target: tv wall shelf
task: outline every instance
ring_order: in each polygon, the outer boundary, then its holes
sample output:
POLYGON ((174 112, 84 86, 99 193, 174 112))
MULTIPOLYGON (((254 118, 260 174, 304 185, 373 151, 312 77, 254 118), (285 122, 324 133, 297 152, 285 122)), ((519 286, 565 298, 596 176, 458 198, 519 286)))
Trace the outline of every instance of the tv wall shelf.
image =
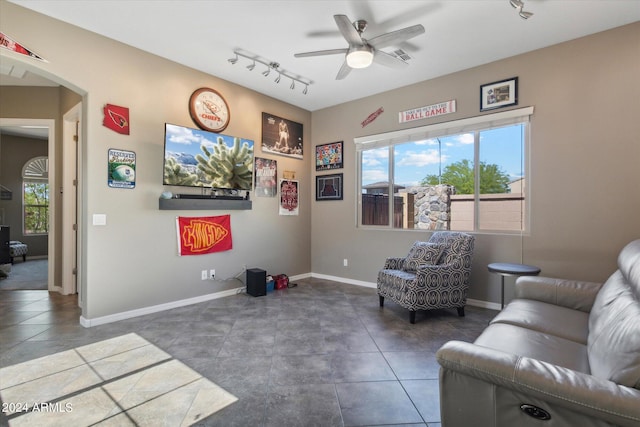
POLYGON ((199 199, 177 198, 166 199, 160 198, 159 201, 159 209, 162 210, 252 210, 252 201, 243 199, 239 200, 231 200, 211 198, 199 199))

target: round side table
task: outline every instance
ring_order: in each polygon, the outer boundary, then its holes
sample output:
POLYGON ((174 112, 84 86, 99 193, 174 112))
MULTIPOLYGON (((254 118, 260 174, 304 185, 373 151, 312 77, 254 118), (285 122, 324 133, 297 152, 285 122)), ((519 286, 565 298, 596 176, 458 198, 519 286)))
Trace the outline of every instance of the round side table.
POLYGON ((488 265, 489 272, 499 274, 501 277, 501 308, 504 308, 504 276, 535 276, 539 274, 541 270, 539 267, 529 265, 510 263, 492 263, 488 265))

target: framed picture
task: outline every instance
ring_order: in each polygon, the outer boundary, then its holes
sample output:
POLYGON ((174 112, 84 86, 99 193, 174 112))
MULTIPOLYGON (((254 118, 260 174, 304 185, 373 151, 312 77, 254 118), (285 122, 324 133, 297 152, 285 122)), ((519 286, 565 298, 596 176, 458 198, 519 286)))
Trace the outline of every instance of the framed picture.
POLYGON ((291 157, 299 159, 303 159, 303 125, 274 115, 262 112, 262 153, 269 153, 291 157))
POLYGON ((255 194, 259 197, 275 197, 277 192, 277 160, 256 157, 254 169, 255 171, 255 194))
POLYGON ((316 171, 319 171, 343 168, 343 141, 316 146, 316 171))
POLYGON ((115 149, 108 149, 108 186, 114 188, 135 189, 136 157, 135 152, 115 149))
POLYGON ((518 101, 517 93, 518 77, 515 77, 508 79, 483 85, 480 88, 480 111, 485 111, 509 106, 513 105, 517 105, 518 101))
POLYGON ((337 174, 316 176, 316 201, 331 200, 343 200, 343 173, 337 174))

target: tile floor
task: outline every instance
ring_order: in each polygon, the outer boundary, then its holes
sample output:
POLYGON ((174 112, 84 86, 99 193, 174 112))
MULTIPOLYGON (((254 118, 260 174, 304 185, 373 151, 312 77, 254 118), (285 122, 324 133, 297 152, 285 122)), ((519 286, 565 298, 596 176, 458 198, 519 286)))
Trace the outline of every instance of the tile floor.
POLYGON ((453 310, 418 312, 415 326, 408 323, 408 312, 389 301, 380 309, 375 289, 316 279, 303 279, 295 287, 256 298, 242 294, 86 329, 78 324, 80 313, 75 296, 62 296, 44 291, 0 291, 0 394, 4 409, 27 400, 53 410, 49 413, 23 412, 0 414, 0 425, 62 425, 66 427, 96 425, 203 426, 367 426, 379 425, 439 426, 438 365, 433 354, 447 340, 473 341, 497 312, 469 306, 463 319, 453 310))

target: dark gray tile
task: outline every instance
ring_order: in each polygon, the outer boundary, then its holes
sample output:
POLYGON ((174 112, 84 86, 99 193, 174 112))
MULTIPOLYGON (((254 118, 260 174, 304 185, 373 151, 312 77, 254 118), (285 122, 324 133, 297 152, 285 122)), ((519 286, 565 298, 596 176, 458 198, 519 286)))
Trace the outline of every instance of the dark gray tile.
POLYGON ((396 380, 396 377, 384 358, 378 351, 374 353, 334 353, 331 363, 333 381, 337 383, 344 382, 381 381, 388 380, 396 380))
POLYGON ((271 356, 274 350, 275 340, 274 333, 268 335, 258 332, 247 332, 245 333, 231 334, 227 335, 226 339, 218 355, 221 357, 235 356, 240 357, 250 355, 271 356))
POLYGON ((402 380, 409 379, 438 379, 439 365, 435 357, 435 353, 431 352, 383 352, 384 356, 398 379, 402 380))
POLYGON ((309 385, 274 386, 270 389, 267 400, 266 418, 264 423, 264 427, 313 426, 330 427, 334 426, 339 427, 343 425, 340 408, 333 384, 315 384, 309 385))
POLYGON ((343 383, 335 384, 345 426, 418 423, 423 422, 423 420, 404 390, 398 381, 382 381, 378 382, 343 383))
POLYGON ((331 372, 331 363, 330 356, 326 355, 309 355, 307 356, 274 356, 271 369, 271 383, 275 385, 317 384, 332 383, 331 372))
POLYGON ((424 420, 431 425, 431 423, 440 423, 439 386, 439 381, 435 379, 433 380, 411 380, 401 381, 402 385, 415 405, 424 420))

